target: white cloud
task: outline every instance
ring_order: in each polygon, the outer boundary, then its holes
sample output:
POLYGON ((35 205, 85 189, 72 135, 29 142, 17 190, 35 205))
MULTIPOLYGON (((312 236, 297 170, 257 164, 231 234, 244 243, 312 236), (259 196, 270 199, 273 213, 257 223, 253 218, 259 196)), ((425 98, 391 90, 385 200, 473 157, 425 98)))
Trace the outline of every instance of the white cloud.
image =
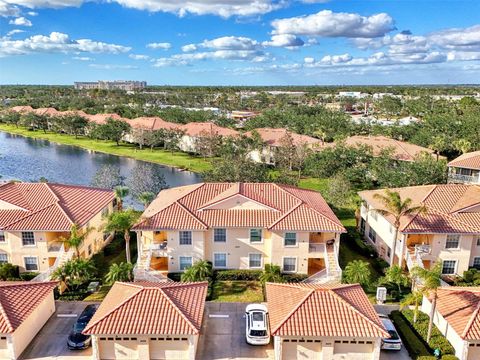
POLYGON ((118 69, 125 70, 135 69, 139 68, 137 66, 129 65, 109 64, 90 64, 89 66, 96 69, 109 70, 114 70, 118 69))
POLYGON ((135 54, 131 54, 128 56, 132 59, 137 60, 149 60, 150 58, 150 56, 146 55, 135 54))
POLYGON ((5 35, 8 37, 12 36, 13 35, 25 32, 25 30, 15 29, 14 29, 10 31, 5 35))
POLYGON ((154 49, 158 49, 167 50, 169 49, 173 46, 169 43, 167 42, 163 42, 161 43, 150 43, 145 46, 148 48, 154 49))
POLYGON ((0 16, 5 17, 17 17, 19 16, 21 12, 20 8, 16 6, 6 2, 7 1, 0 0, 0 16))
POLYGON ((330 37, 367 38, 371 38, 380 37, 395 29, 393 17, 385 13, 381 13, 373 15, 367 17, 352 13, 335 13, 329 10, 324 10, 315 14, 274 20, 271 24, 274 27, 273 34, 289 34, 313 36, 330 37))
POLYGON ((181 48, 183 52, 190 52, 195 51, 197 50, 197 46, 194 44, 188 44, 181 47, 181 48))
POLYGON ((76 56, 72 57, 73 60, 82 61, 93 61, 96 59, 89 57, 85 57, 76 56))
POLYGON ((480 25, 476 25, 468 28, 458 28, 448 29, 430 34, 428 38, 434 44, 442 48, 455 50, 466 51, 480 51, 480 25))
POLYGON ((271 37, 271 41, 266 41, 262 43, 263 46, 282 47, 291 48, 289 49, 300 47, 304 45, 304 41, 296 36, 291 34, 281 34, 279 35, 274 35, 271 37))
POLYGON ((312 57, 305 57, 304 59, 304 63, 309 64, 316 62, 314 61, 316 60, 312 57))
POLYGON ((34 11, 30 11, 26 13, 28 14, 26 15, 33 16, 31 17, 36 16, 38 15, 38 13, 34 11))
POLYGON ((71 40, 67 34, 56 32, 52 32, 49 36, 41 35, 35 35, 22 40, 13 40, 6 38, 0 38, 0 56, 21 55, 36 53, 76 53, 80 52, 93 53, 107 53, 116 54, 128 52, 131 48, 120 45, 112 44, 85 39, 71 40))
POLYGON ((346 53, 347 54, 337 55, 327 55, 323 57, 320 61, 320 63, 327 64, 333 64, 331 65, 346 63, 352 60, 353 58, 350 54, 346 53))
POLYGON ((22 26, 30 27, 32 26, 32 22, 24 17, 19 17, 9 21, 10 26, 11 25, 22 26))
POLYGON ((215 39, 203 41, 199 46, 204 48, 220 50, 252 50, 257 49, 260 45, 258 41, 245 37, 227 36, 223 36, 225 37, 220 37, 215 39))

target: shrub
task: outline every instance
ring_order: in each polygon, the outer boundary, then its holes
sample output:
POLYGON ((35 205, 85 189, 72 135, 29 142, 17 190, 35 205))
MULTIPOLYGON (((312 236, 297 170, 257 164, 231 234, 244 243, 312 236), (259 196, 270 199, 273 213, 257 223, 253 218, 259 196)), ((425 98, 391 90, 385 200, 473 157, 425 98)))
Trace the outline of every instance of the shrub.
POLYGON ((459 360, 458 357, 457 357, 454 355, 449 354, 442 356, 441 359, 444 360, 459 360))
POLYGON ((19 277, 20 277, 21 280, 25 281, 29 281, 33 279, 34 278, 40 274, 37 272, 23 272, 25 273, 21 273, 19 277))
POLYGON ((429 357, 430 352, 423 340, 416 334, 409 324, 400 311, 392 311, 390 316, 402 340, 404 346, 406 347, 407 351, 412 359, 417 359, 424 358, 424 360, 430 360, 429 357))
POLYGON ((171 272, 173 273, 169 273, 168 272, 167 277, 170 279, 176 282, 180 282, 181 281, 181 277, 182 273, 180 272, 171 272))
POLYGON ((262 270, 216 270, 215 273, 216 279, 222 281, 234 281, 238 280, 253 281, 258 281, 262 273, 262 270))
POLYGON ((284 277, 285 282, 298 283, 308 278, 308 275, 306 274, 301 274, 296 273, 292 274, 282 274, 283 279, 284 277))
MULTIPOLYGON (((420 336, 426 341, 428 329, 429 319, 428 315, 421 312, 418 313, 418 318, 415 324, 413 322, 413 310, 403 310, 402 313, 405 318, 420 336)), ((440 349, 441 353, 446 355, 455 353, 454 349, 452 346, 434 324, 432 331, 432 335, 429 343, 428 344, 431 349, 440 349)))
POLYGON ((14 278, 18 279, 20 276, 19 271, 19 267, 15 265, 13 265, 9 263, 2 263, 4 264, 0 264, 0 279, 2 280, 6 280, 10 278, 14 278))
POLYGON ((434 356, 420 356, 415 359, 417 360, 436 360, 438 359, 434 356))

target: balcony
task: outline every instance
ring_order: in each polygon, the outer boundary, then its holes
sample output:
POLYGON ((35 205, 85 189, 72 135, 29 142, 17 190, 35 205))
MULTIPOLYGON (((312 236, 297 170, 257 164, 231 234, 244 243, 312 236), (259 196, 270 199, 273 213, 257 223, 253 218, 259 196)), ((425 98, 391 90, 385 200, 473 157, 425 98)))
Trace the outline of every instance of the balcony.
POLYGON ((468 183, 475 184, 480 183, 480 176, 478 175, 473 176, 471 175, 453 174, 449 174, 448 176, 449 182, 458 183, 463 183, 470 184, 468 183))
POLYGON ((60 241, 53 241, 47 243, 47 251, 50 252, 57 252, 61 250, 64 243, 60 241))
POLYGON ((324 257, 325 249, 325 243, 310 243, 309 246, 309 255, 311 255, 313 257, 324 257))
POLYGON ((168 256, 168 252, 167 241, 165 241, 161 243, 156 243, 150 244, 149 248, 152 252, 152 256, 155 257, 166 257, 168 256))

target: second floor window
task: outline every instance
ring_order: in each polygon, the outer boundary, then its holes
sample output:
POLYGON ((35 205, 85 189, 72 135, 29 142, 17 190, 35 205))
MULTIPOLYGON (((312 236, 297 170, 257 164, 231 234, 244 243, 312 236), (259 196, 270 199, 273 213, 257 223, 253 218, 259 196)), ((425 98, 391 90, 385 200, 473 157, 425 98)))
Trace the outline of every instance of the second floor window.
POLYGON ((460 235, 450 234, 452 235, 447 235, 445 248, 448 249, 458 249, 459 245, 460 237, 460 235))
POLYGON ((442 274, 451 275, 451 274, 455 274, 456 261, 454 260, 444 260, 442 265, 442 274))
POLYGON ((182 245, 191 245, 192 243, 192 235, 191 231, 180 231, 179 234, 179 244, 182 245))
POLYGON ((33 232, 22 232, 22 242, 23 246, 28 246, 35 245, 35 241, 34 234, 33 232))
POLYGON ((226 229, 220 228, 216 229, 214 229, 214 242, 226 242, 226 229))
POLYGON ((474 241, 476 241, 476 245, 479 246, 480 246, 480 235, 476 235, 478 236, 474 236, 474 241))
POLYGON ((2 231, 0 231, 0 242, 5 242, 6 240, 5 233, 2 231))
POLYGON ((258 243, 262 242, 262 229, 250 229, 250 242, 253 243, 258 243))
POLYGON ((372 210, 371 213, 371 217, 375 220, 379 219, 378 218, 378 213, 374 210, 372 210))
POLYGON ((290 233, 285 233, 284 244, 284 246, 296 246, 297 244, 297 234, 293 232, 288 232, 290 233))
POLYGON ((370 227, 369 230, 368 236, 371 241, 375 243, 376 241, 376 235, 377 237, 375 230, 372 230, 374 229, 370 227))

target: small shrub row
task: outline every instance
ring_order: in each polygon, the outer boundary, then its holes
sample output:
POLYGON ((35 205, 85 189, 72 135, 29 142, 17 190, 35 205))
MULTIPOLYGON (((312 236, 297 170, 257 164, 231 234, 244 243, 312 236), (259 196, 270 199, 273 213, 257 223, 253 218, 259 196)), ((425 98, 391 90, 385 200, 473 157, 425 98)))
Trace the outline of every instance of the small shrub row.
MULTIPOLYGON (((415 359, 417 360, 436 360, 440 359, 432 355, 428 356, 420 356, 415 359)), ((445 355, 440 358, 442 360, 458 360, 458 358, 456 356, 452 355, 445 355)))
POLYGON ((245 269, 247 270, 216 270, 215 273, 216 280, 223 281, 259 281, 260 277, 262 273, 262 270, 251 270, 245 269))
MULTIPOLYGON (((429 316, 421 312, 418 313, 418 318, 416 323, 413 323, 413 310, 403 310, 402 313, 404 317, 415 330, 423 339, 426 343, 429 321, 429 316)), ((433 327, 430 341, 428 344, 432 351, 437 348, 440 349, 441 353, 446 355, 455 353, 454 349, 447 339, 443 335, 434 324, 433 327)))
POLYGON ((293 274, 282 274, 283 279, 287 282, 297 283, 302 281, 308 278, 308 275, 306 274, 302 274, 297 273, 293 274))
POLYGON ((430 355, 430 351, 427 346, 424 342, 414 331, 410 326, 408 322, 404 317, 400 311, 392 311, 390 316, 398 332, 407 351, 412 359, 416 359, 425 358, 424 360, 428 359, 430 355))
POLYGON ((11 263, 4 263, 0 264, 0 278, 1 280, 5 280, 13 278, 14 279, 18 279, 20 276, 19 271, 19 267, 15 265, 9 264, 11 263))

